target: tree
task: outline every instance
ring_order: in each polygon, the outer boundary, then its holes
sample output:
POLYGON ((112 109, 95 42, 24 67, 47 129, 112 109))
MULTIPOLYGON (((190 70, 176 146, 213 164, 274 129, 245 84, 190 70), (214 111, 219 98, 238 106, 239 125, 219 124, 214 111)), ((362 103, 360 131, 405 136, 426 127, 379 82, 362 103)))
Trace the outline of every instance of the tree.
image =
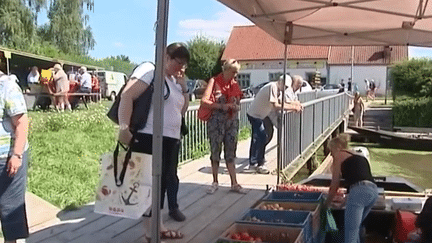
POLYGON ((88 15, 84 13, 85 9, 84 6, 89 11, 93 10, 94 4, 93 0, 52 0, 49 8, 48 15, 50 22, 48 35, 52 42, 57 45, 62 52, 73 54, 88 54, 88 51, 94 48, 95 42, 91 29, 87 24, 89 17, 88 15))
POLYGON ((406 95, 414 97, 428 97, 432 96, 432 60, 424 58, 420 59, 411 59, 399 64, 397 64, 393 67, 391 71, 391 75, 393 83, 393 95, 406 95))
POLYGON ((186 43, 191 56, 186 74, 190 79, 200 79, 207 80, 217 73, 221 71, 220 59, 225 45, 222 41, 214 41, 207 37, 198 35, 186 43))
POLYGON ((21 49, 28 45, 32 43, 35 32, 35 28, 33 20, 33 14, 21 1, 11 0, 0 0, 0 44, 6 46, 13 48, 21 49))

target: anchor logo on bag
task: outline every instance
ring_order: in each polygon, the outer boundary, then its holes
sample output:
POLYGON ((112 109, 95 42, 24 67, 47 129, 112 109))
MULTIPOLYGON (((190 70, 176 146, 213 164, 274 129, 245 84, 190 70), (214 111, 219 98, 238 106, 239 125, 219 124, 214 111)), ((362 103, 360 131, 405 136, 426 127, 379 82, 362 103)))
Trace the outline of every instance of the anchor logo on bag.
POLYGON ((133 185, 133 187, 130 187, 131 191, 127 198, 125 199, 123 195, 123 192, 121 197, 123 201, 127 206, 137 205, 139 203, 131 203, 130 200, 133 194, 139 192, 135 189, 139 188, 140 184, 137 182, 136 181, 133 185))

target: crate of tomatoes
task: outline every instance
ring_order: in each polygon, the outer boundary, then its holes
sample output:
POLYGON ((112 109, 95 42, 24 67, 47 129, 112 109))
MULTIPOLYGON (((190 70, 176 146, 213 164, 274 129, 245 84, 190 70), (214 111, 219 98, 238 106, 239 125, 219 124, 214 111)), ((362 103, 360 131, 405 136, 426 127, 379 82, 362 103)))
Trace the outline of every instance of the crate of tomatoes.
POLYGON ((217 243, 228 243, 259 242, 278 243, 282 242, 287 243, 310 243, 305 241, 303 228, 286 227, 280 226, 259 225, 255 225, 241 224, 235 223, 222 234, 217 243))
POLYGON ((236 223, 243 224, 264 225, 281 226, 297 228, 301 228, 304 229, 304 236, 307 241, 313 237, 312 232, 311 213, 304 211, 279 211, 267 210, 249 209, 241 218, 241 219, 236 221, 236 223))
POLYGON ((320 236, 319 234, 320 232, 321 218, 320 211, 321 213, 322 204, 318 202, 313 203, 293 202, 281 202, 261 201, 254 209, 265 210, 288 211, 305 211, 311 213, 311 224, 314 241, 316 242, 320 236))

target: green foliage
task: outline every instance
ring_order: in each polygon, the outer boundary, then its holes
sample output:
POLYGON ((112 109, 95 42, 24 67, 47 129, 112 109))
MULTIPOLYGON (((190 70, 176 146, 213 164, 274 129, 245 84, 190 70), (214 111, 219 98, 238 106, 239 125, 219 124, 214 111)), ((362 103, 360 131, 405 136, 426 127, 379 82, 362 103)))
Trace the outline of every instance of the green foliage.
POLYGON ((217 73, 221 71, 220 59, 225 45, 221 40, 221 42, 215 41, 203 36, 197 36, 187 42, 187 46, 190 53, 191 57, 186 74, 190 79, 198 79, 207 80, 217 73))
POLYGON ((424 58, 420 59, 411 59, 399 64, 397 64, 393 67, 391 71, 391 75, 393 82, 393 94, 397 96, 400 95, 408 95, 414 97, 430 97, 432 94, 432 60, 424 58))
POLYGON ((94 201, 94 192, 99 176, 99 159, 102 154, 111 150, 115 144, 116 130, 110 120, 106 117, 107 107, 101 104, 90 104, 90 110, 78 110, 71 113, 67 112, 62 113, 44 112, 29 112, 30 122, 29 139, 31 160, 29 164, 28 179, 28 190, 55 205, 61 208, 79 206, 94 201))
POLYGON ((62 52, 74 54, 87 54, 89 50, 93 49, 95 43, 90 26, 86 26, 89 16, 84 14, 84 7, 86 3, 87 10, 92 10, 94 5, 93 0, 52 0, 49 8, 48 15, 49 20, 50 20, 48 36, 51 42, 57 45, 62 52))
POLYGON ((416 99, 409 98, 401 100, 401 99, 396 100, 393 107, 394 121, 394 125, 397 126, 420 127, 432 127, 432 98, 420 98, 416 99))
POLYGON ((2 0, 0 3, 0 44, 9 46, 13 48, 22 48, 27 45, 32 43, 35 33, 34 16, 30 9, 25 6, 21 1, 11 0, 2 0))

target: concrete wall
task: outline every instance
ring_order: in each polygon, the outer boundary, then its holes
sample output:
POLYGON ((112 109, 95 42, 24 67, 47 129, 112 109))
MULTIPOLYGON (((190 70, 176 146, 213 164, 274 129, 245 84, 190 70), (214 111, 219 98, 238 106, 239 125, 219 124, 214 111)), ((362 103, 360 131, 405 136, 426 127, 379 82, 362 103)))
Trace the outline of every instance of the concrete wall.
MULTIPOLYGON (((353 82, 357 84, 362 95, 366 95, 366 86, 364 80, 367 79, 369 80, 372 79, 374 80, 377 87, 377 95, 385 95, 385 89, 386 71, 387 67, 380 65, 371 66, 371 65, 365 66, 367 65, 360 66, 358 65, 353 67, 353 82)), ((346 84, 351 75, 351 66, 331 65, 329 69, 329 83, 340 83, 342 78, 346 84)))

